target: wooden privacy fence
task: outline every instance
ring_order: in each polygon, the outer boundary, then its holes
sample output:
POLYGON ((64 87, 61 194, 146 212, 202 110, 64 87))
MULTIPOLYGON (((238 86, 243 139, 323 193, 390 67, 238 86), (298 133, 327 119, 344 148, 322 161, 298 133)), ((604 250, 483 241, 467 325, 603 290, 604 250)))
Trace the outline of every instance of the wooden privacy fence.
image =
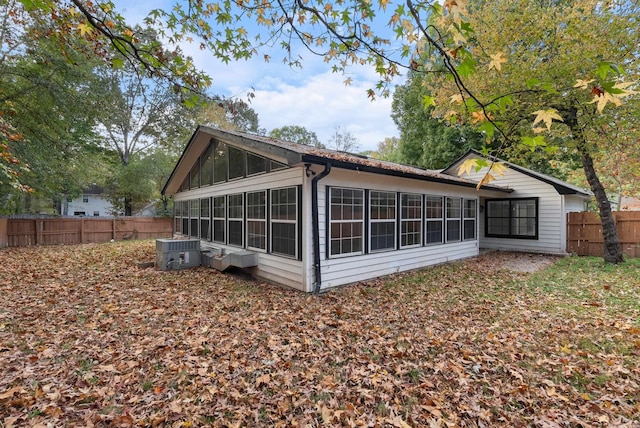
POLYGON ((132 217, 129 218, 0 218, 0 247, 18 247, 34 245, 52 245, 108 242, 106 241, 114 240, 164 238, 172 237, 172 218, 142 218, 132 217))
MULTIPOLYGON (((596 213, 590 212, 574 212, 568 214, 567 231, 567 252, 583 256, 596 256, 601 257, 604 253, 604 246, 601 222, 599 217, 596 213)), ((640 211, 617 211, 613 213, 619 240, 621 242, 623 253, 629 257, 640 257, 640 211)))

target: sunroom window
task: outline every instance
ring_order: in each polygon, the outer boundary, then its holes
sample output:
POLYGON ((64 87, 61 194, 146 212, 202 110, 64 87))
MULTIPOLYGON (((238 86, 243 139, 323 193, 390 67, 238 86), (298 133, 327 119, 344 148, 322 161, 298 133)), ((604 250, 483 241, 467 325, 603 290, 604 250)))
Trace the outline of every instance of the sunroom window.
POLYGON ((244 217, 243 194, 235 194, 233 195, 229 195, 227 199, 228 205, 228 215, 227 226, 228 234, 228 245, 243 246, 243 237, 244 227, 243 229, 244 217))
POLYGON ((246 197, 247 203, 247 248, 263 250, 266 250, 266 191, 255 192, 247 193, 246 197))
POLYGON ((396 193, 392 192, 371 191, 369 197, 369 207, 370 229, 369 248, 371 252, 386 250, 393 250, 396 246, 396 193))
POLYGON ((461 198, 446 198, 446 241, 448 242, 461 241, 461 216, 462 212, 461 205, 461 198))
POLYGON ((204 198, 200 200, 200 238, 206 240, 211 241, 210 230, 210 198, 204 198))
POLYGON ((225 243, 226 219, 226 196, 218 196, 213 198, 213 208, 212 212, 213 216, 213 241, 221 243, 225 243))
POLYGON ((409 194, 403 193, 401 196, 401 222, 400 243, 401 247, 417 246, 421 244, 422 230, 422 195, 416 194, 409 194))
POLYGON ((330 188, 330 256, 347 255, 363 254, 363 238, 364 220, 363 211, 364 191, 360 189, 336 188, 330 188))
POLYGON ((426 244, 439 244, 443 242, 444 211, 443 200, 443 196, 433 196, 427 195, 425 198, 425 228, 426 230, 425 234, 426 238, 425 240, 426 244))
POLYGON ((463 218, 463 240, 472 240, 476 239, 476 199, 464 199, 463 218))
POLYGON ((199 223, 200 201, 199 199, 195 199, 190 201, 190 236, 195 238, 199 238, 198 227, 199 223))
POLYGON ((287 188, 271 190, 271 230, 270 237, 272 253, 297 258, 298 256, 298 207, 297 203, 298 195, 297 187, 289 187, 287 188))

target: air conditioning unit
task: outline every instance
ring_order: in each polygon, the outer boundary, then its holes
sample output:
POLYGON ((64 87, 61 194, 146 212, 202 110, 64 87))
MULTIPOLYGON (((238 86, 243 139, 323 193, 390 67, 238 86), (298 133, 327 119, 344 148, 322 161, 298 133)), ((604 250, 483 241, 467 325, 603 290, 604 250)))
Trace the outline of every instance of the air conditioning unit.
POLYGON ((156 264, 159 269, 164 271, 169 270, 183 269, 187 268, 200 266, 201 262, 200 251, 200 239, 175 240, 171 239, 156 239, 156 264))

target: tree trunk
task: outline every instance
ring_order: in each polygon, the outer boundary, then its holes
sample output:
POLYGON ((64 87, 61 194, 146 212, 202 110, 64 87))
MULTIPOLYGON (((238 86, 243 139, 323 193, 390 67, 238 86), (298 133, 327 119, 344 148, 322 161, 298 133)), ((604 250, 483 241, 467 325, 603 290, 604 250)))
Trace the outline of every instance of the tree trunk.
POLYGON ((125 197, 124 200, 124 215, 127 216, 132 216, 132 203, 131 198, 127 197, 125 197))
POLYGON ((567 110, 565 122, 569 127, 577 144, 577 148, 580 155, 585 175, 598 205, 602 227, 604 243, 604 258, 605 262, 616 264, 623 262, 623 255, 615 224, 613 217, 610 203, 603 186, 596 173, 584 134, 578 123, 577 116, 577 110, 575 107, 567 110))

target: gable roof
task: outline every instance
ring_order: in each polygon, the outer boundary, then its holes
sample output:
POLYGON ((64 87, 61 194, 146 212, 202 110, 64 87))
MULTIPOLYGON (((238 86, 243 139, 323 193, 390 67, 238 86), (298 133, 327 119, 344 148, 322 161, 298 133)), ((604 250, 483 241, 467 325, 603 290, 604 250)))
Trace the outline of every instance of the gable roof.
MULTIPOLYGON (((289 166, 301 166, 305 164, 314 164, 323 165, 330 163, 333 168, 347 169, 448 184, 466 187, 478 187, 475 181, 445 174, 431 170, 374 159, 359 155, 289 142, 269 137, 256 135, 237 131, 224 130, 200 125, 196 130, 189 141, 163 189, 161 194, 175 194, 198 158, 206 149, 212 139, 216 139, 220 141, 236 147, 242 147, 249 151, 265 156, 289 166)), ((493 185, 483 185, 483 189, 512 193, 512 189, 493 185)))
POLYGON ((500 162, 505 164, 511 169, 548 184, 554 187, 558 194, 565 195, 571 195, 573 194, 581 196, 589 197, 593 196, 593 193, 586 189, 578 187, 552 176, 534 171, 516 164, 506 161, 494 156, 485 156, 477 150, 471 149, 469 151, 455 161, 441 172, 450 175, 455 174, 455 170, 460 163, 467 158, 474 156, 487 159, 493 162, 500 162))

